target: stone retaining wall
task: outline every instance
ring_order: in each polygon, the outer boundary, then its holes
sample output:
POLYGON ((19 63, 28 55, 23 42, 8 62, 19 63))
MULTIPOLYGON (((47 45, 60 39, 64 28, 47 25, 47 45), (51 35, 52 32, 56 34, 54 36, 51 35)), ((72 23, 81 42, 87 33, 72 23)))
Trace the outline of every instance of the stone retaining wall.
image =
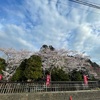
POLYGON ((72 100, 100 100, 100 90, 85 90, 83 91, 74 91, 60 92, 48 92, 34 93, 21 93, 7 94, 0 94, 0 100, 69 100, 69 97, 72 96, 72 100))

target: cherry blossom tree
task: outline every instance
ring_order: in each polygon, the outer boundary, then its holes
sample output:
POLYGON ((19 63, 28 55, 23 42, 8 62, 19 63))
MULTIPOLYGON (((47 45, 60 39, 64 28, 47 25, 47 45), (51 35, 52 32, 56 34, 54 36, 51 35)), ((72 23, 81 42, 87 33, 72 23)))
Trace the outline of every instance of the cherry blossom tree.
POLYGON ((45 73, 45 70, 49 70, 51 72, 54 67, 57 67, 62 68, 67 72, 71 71, 76 68, 78 68, 80 70, 85 66, 89 66, 91 65, 87 62, 85 61, 89 59, 90 58, 83 53, 80 53, 76 51, 70 50, 61 49, 57 50, 53 48, 54 49, 49 48, 52 46, 50 46, 45 45, 41 47, 40 51, 36 53, 37 55, 41 56, 42 60, 42 66, 45 73))
POLYGON ((2 70, 3 74, 3 79, 7 81, 10 79, 8 78, 11 78, 13 74, 14 74, 16 70, 23 60, 29 57, 30 57, 30 56, 32 52, 31 52, 27 50, 16 50, 12 48, 0 48, 0 51, 4 53, 6 57, 5 58, 6 63, 5 70, 2 70))

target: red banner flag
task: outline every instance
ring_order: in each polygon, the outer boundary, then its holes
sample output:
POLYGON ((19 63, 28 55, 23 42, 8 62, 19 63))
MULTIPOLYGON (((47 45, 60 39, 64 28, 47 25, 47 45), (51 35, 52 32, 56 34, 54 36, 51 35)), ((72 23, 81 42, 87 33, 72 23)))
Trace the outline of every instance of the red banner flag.
POLYGON ((47 75, 46 84, 48 87, 50 84, 50 79, 51 79, 50 75, 47 75))
POLYGON ((88 83, 88 78, 85 74, 84 76, 84 84, 87 85, 88 83))
POLYGON ((1 73, 0 75, 0 79, 1 81, 3 77, 1 73))

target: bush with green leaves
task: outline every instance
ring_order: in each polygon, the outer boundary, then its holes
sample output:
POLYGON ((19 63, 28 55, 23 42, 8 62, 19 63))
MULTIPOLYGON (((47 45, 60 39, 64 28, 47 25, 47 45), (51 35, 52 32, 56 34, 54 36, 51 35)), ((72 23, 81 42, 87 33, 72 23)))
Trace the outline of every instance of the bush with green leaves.
POLYGON ((83 75, 81 71, 73 70, 70 74, 71 81, 83 81, 83 75))
POLYGON ((52 68, 51 77, 52 81, 69 81, 70 79, 69 80, 69 75, 61 68, 54 68, 53 70, 52 68))

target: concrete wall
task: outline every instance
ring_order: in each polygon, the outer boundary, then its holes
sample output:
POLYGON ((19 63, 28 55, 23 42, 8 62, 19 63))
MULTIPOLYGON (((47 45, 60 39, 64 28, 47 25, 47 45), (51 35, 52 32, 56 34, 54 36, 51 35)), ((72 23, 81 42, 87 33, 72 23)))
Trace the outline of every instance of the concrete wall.
POLYGON ((61 92, 50 92, 42 93, 44 92, 40 93, 21 93, 7 94, 0 94, 0 100, 69 100, 69 98, 71 95, 73 99, 71 100, 100 100, 100 91, 98 90, 93 90, 95 91, 91 90, 86 90, 88 91, 84 90, 86 91, 75 91, 71 92, 73 91, 61 92))

